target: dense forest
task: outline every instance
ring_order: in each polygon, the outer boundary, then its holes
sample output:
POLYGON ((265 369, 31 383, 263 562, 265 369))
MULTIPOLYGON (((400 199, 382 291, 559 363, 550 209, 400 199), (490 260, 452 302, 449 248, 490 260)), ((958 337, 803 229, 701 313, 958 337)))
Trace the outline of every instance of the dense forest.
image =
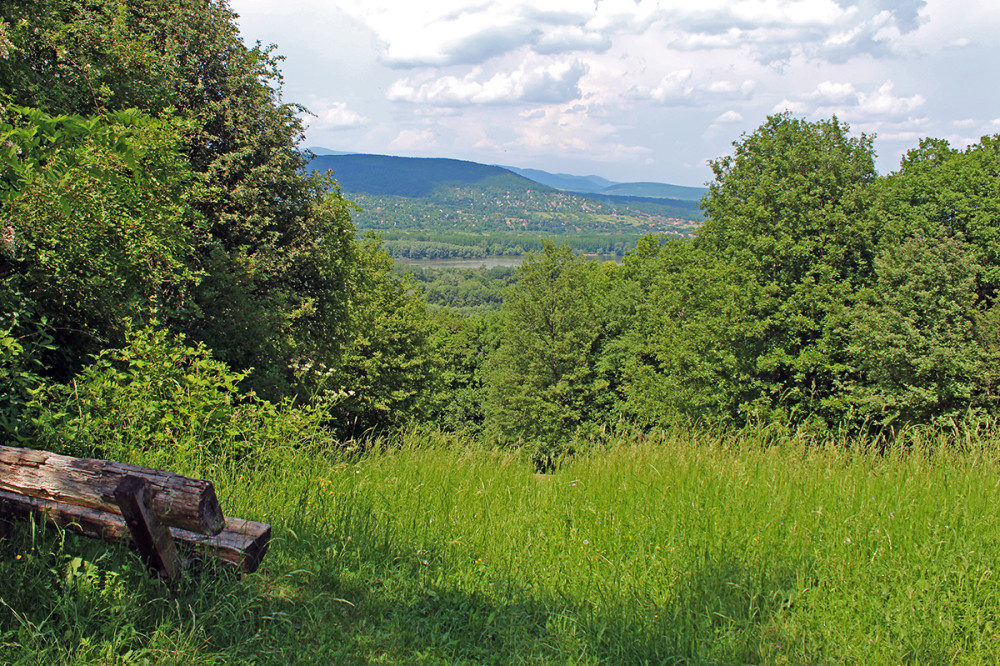
MULTIPOLYGON (((261 571, 238 580, 214 570, 188 573, 176 590, 151 581, 133 553, 26 523, 0 535, 0 663, 987 663, 995 660, 1000 592, 995 584, 998 385, 1000 365, 1000 134, 959 150, 940 139, 923 139, 889 175, 874 169, 874 136, 853 133, 840 119, 807 120, 782 112, 735 140, 731 154, 717 159, 694 237, 627 229, 633 247, 620 263, 596 261, 574 252, 608 240, 582 234, 577 245, 554 209, 552 238, 502 231, 476 239, 453 227, 423 241, 415 228, 358 234, 359 205, 393 207, 392 199, 347 198, 333 177, 314 172, 301 146, 303 108, 283 100, 279 59, 272 48, 244 45, 228 3, 221 0, 6 0, 0 4, 0 443, 119 460, 214 480, 233 514, 273 524, 274 544, 261 571), (397 267, 386 248, 472 245, 502 254, 506 240, 531 253, 517 269, 419 270, 397 267)), ((466 191, 470 208, 496 193, 466 191)))
MULTIPOLYGON (((74 448, 93 446, 80 422, 101 422, 112 391, 126 393, 158 363, 192 383, 195 367, 211 367, 234 410, 271 404, 308 417, 339 438, 356 438, 414 421, 546 450, 621 424, 663 429, 679 423, 734 426, 775 421, 820 432, 973 421, 995 414, 998 369, 998 137, 956 151, 942 140, 925 139, 886 177, 875 173, 872 136, 855 135, 837 118, 812 122, 779 113, 734 143, 733 154, 711 163, 715 177, 702 203, 706 219, 692 240, 649 235, 620 264, 591 262, 550 241, 520 267, 499 311, 471 317, 428 307, 415 281, 397 273, 380 237, 356 238, 355 207, 328 178, 306 169, 298 107, 281 100, 278 61, 268 49, 244 47, 226 9, 218 4, 104 3, 6 2, 0 14, 4 239, 0 267, 3 394, 1 423, 6 439, 74 448)), ((462 306, 484 305, 473 297, 451 301, 462 306)), ((388 245, 419 239, 393 236, 388 245)))

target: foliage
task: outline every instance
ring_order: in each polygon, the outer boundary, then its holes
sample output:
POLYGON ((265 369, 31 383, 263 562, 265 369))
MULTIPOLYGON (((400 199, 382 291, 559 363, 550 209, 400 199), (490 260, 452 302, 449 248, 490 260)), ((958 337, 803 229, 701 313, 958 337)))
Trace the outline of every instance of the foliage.
POLYGON ((810 123, 783 115, 770 117, 756 132, 735 145, 735 154, 712 163, 716 178, 704 203, 709 218, 695 243, 712 257, 733 267, 730 273, 741 289, 734 314, 739 342, 730 349, 736 360, 736 371, 746 379, 746 393, 739 408, 746 414, 769 420, 791 409, 835 422, 837 415, 829 413, 826 399, 833 391, 847 361, 839 353, 836 337, 843 311, 856 289, 871 280, 877 229, 873 229, 866 214, 869 187, 875 180, 871 137, 850 138, 847 126, 835 119, 810 123))
MULTIPOLYGON (((8 440, 16 441, 26 436, 31 430, 26 413, 33 394, 43 383, 43 378, 39 374, 42 369, 36 357, 26 354, 22 342, 11 335, 11 329, 4 331, 0 329, 0 436, 0 442, 8 440)), ((47 347, 52 347, 51 343, 34 342, 36 346, 43 343, 47 347)))
POLYGON ((464 268, 454 267, 438 268, 396 264, 393 269, 393 273, 399 275, 410 275, 415 282, 423 287, 423 297, 430 306, 442 306, 459 313, 498 310, 502 304, 504 290, 513 283, 516 271, 515 267, 501 266, 488 269, 484 268, 464 268))
POLYGON ((169 325, 207 343, 219 357, 239 368, 259 367, 251 381, 271 396, 290 392, 287 364, 315 341, 302 339, 322 327, 334 328, 322 350, 334 359, 337 322, 345 321, 343 292, 353 266, 353 244, 342 241, 343 231, 351 229, 347 205, 325 179, 304 175, 305 159, 295 146, 301 138, 300 107, 282 102, 277 57, 259 45, 247 48, 241 40, 232 11, 225 2, 197 0, 9 0, 0 9, 10 43, 9 57, 0 62, 0 87, 15 103, 49 113, 92 115, 134 107, 154 116, 170 112, 187 120, 179 148, 201 184, 190 202, 205 223, 190 229, 198 267, 204 276, 193 293, 192 305, 169 325))
POLYGON ((306 358, 301 360, 296 369, 301 392, 332 406, 336 419, 333 427, 342 436, 355 437, 403 424, 424 414, 437 362, 430 340, 432 330, 425 304, 416 287, 407 276, 400 277, 392 274, 393 260, 381 248, 381 240, 370 234, 360 245, 357 268, 349 285, 348 310, 351 316, 350 335, 342 344, 338 365, 329 365, 306 358))
POLYGON ((293 407, 289 401, 277 405, 239 391, 247 373, 234 371, 213 357, 203 343, 192 344, 161 329, 149 327, 129 332, 126 348, 104 351, 67 385, 51 385, 37 392, 33 404, 34 446, 72 455, 120 460, 143 460, 152 467, 197 469, 219 460, 266 456, 267 452, 295 441, 304 446, 330 441, 323 425, 330 417, 322 407, 293 407))
POLYGON ((651 237, 641 242, 636 251, 627 255, 614 292, 619 310, 615 327, 620 333, 608 344, 605 363, 620 373, 619 383, 623 401, 621 408, 629 420, 647 426, 669 427, 694 419, 709 423, 731 423, 739 419, 739 405, 748 399, 747 378, 738 366, 737 349, 748 341, 737 326, 750 323, 739 310, 746 303, 730 264, 715 261, 705 252, 687 242, 673 241, 662 243, 651 237))
POLYGON ((1 198, 7 244, 0 252, 0 323, 21 339, 28 357, 42 363, 46 374, 65 379, 101 346, 119 344, 126 326, 158 316, 179 316, 189 304, 199 274, 192 264, 191 238, 198 219, 189 206, 193 185, 191 172, 178 151, 178 126, 130 111, 93 117, 52 116, 36 110, 10 106, 1 114, 0 139, 10 144, 1 157, 11 189, 1 198))
POLYGON ((975 394, 975 388, 983 383, 985 369, 982 354, 973 334, 975 311, 975 281, 979 268, 969 247, 959 240, 943 239, 932 241, 912 238, 895 248, 887 248, 876 262, 878 278, 874 286, 862 294, 853 313, 849 352, 856 359, 860 377, 856 384, 844 393, 845 409, 855 410, 858 415, 884 423, 896 420, 906 423, 948 422, 964 417, 969 409, 982 404, 975 394))
POLYGON ((500 345, 490 358, 486 374, 486 413, 490 431, 504 441, 537 443, 550 448, 588 422, 601 403, 601 393, 608 387, 594 372, 593 355, 601 330, 595 312, 590 280, 591 267, 596 265, 572 254, 568 248, 548 243, 542 255, 530 255, 518 269, 517 283, 506 293, 502 310, 500 345))
POLYGON ((989 307, 993 302, 1000 284, 1000 228, 996 223, 1000 210, 1000 184, 996 176, 1000 169, 1000 136, 987 137, 963 150, 952 149, 945 140, 923 139, 919 146, 906 154, 898 171, 882 179, 872 211, 885 229, 883 243, 886 247, 896 245, 913 236, 934 239, 949 238, 960 239, 969 245, 980 267, 976 287, 981 307, 989 307))
POLYGON ((954 419, 995 406, 998 346, 991 340, 997 289, 998 234, 995 220, 1000 208, 1000 186, 992 175, 1000 166, 997 137, 988 137, 960 152, 941 140, 927 139, 905 156, 899 170, 880 181, 871 211, 883 232, 879 242, 875 284, 860 293, 859 303, 851 314, 851 329, 847 339, 861 374, 850 381, 843 395, 844 408, 878 422, 929 422, 954 419))
POLYGON ((433 331, 430 340, 434 356, 440 361, 435 367, 433 387, 428 403, 428 419, 435 427, 448 431, 461 431, 471 438, 480 435, 486 423, 484 407, 486 365, 490 355, 496 352, 500 330, 498 313, 494 312, 477 316, 461 317, 451 308, 440 308, 432 312, 433 331))
MULTIPOLYGON (((554 235, 538 232, 501 231, 429 231, 393 228, 387 229, 380 228, 378 232, 385 241, 385 248, 393 257, 409 259, 480 258, 494 256, 518 256, 543 250, 546 238, 553 239, 554 235)), ((645 233, 626 233, 622 232, 588 233, 571 230, 558 234, 559 241, 582 253, 597 254, 622 255, 633 247, 645 233)))

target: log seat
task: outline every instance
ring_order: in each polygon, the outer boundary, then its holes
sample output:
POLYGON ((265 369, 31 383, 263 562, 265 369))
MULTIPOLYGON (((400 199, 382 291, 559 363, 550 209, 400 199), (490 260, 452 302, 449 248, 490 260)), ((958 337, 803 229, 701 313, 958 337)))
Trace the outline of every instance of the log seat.
POLYGON ((132 540, 150 567, 168 580, 174 580, 185 566, 199 559, 213 558, 234 566, 241 572, 250 573, 257 569, 268 548, 271 528, 266 524, 224 516, 211 481, 183 477, 170 472, 105 460, 71 457, 40 450, 0 446, 0 517, 22 519, 36 517, 75 533, 109 541, 132 540))

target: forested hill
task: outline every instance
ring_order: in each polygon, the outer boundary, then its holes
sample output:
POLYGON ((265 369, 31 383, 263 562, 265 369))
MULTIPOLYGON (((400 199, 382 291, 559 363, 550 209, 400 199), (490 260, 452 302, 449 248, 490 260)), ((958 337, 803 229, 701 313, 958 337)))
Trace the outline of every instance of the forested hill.
POLYGON ((532 181, 501 167, 485 165, 473 162, 441 158, 412 158, 366 154, 348 154, 344 155, 318 155, 311 160, 310 166, 319 171, 332 170, 336 179, 346 193, 360 192, 369 194, 412 197, 427 197, 451 187, 472 186, 479 185, 506 189, 514 193, 522 193, 529 190, 556 191, 551 188, 532 181))
POLYGON ((464 231, 522 231, 552 233, 596 233, 629 234, 655 232, 689 235, 702 217, 697 202, 690 200, 574 193, 556 189, 514 173, 503 167, 450 159, 412 158, 362 154, 313 155, 308 167, 320 172, 330 171, 346 195, 363 209, 354 219, 360 229, 402 229, 443 232, 464 231))

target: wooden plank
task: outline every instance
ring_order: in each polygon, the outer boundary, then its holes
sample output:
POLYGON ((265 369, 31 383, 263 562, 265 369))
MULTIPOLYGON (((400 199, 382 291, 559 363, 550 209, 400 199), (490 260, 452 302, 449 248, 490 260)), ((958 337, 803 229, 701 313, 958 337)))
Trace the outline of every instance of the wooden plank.
MULTIPOLYGON (((177 544, 194 555, 203 558, 215 558, 248 574, 256 571, 269 546, 271 527, 267 524, 226 516, 227 527, 217 535, 209 536, 178 528, 170 528, 171 535, 177 544)), ((28 497, 0 490, 0 516, 13 516, 21 519, 34 517, 45 518, 48 522, 78 534, 108 541, 130 540, 130 533, 121 515, 91 508, 28 497)))
POLYGON ((118 462, 63 456, 46 451, 0 446, 0 490, 41 499, 119 513, 113 490, 128 474, 148 481, 151 505, 159 520, 168 526, 209 535, 219 534, 225 528, 225 520, 213 486, 210 481, 193 479, 168 472, 118 462))
POLYGON ((149 503, 148 482, 137 476, 127 475, 115 489, 114 494, 122 516, 140 553, 149 567, 159 572, 161 576, 169 581, 175 581, 181 572, 181 563, 175 544, 168 528, 158 520, 149 503))

